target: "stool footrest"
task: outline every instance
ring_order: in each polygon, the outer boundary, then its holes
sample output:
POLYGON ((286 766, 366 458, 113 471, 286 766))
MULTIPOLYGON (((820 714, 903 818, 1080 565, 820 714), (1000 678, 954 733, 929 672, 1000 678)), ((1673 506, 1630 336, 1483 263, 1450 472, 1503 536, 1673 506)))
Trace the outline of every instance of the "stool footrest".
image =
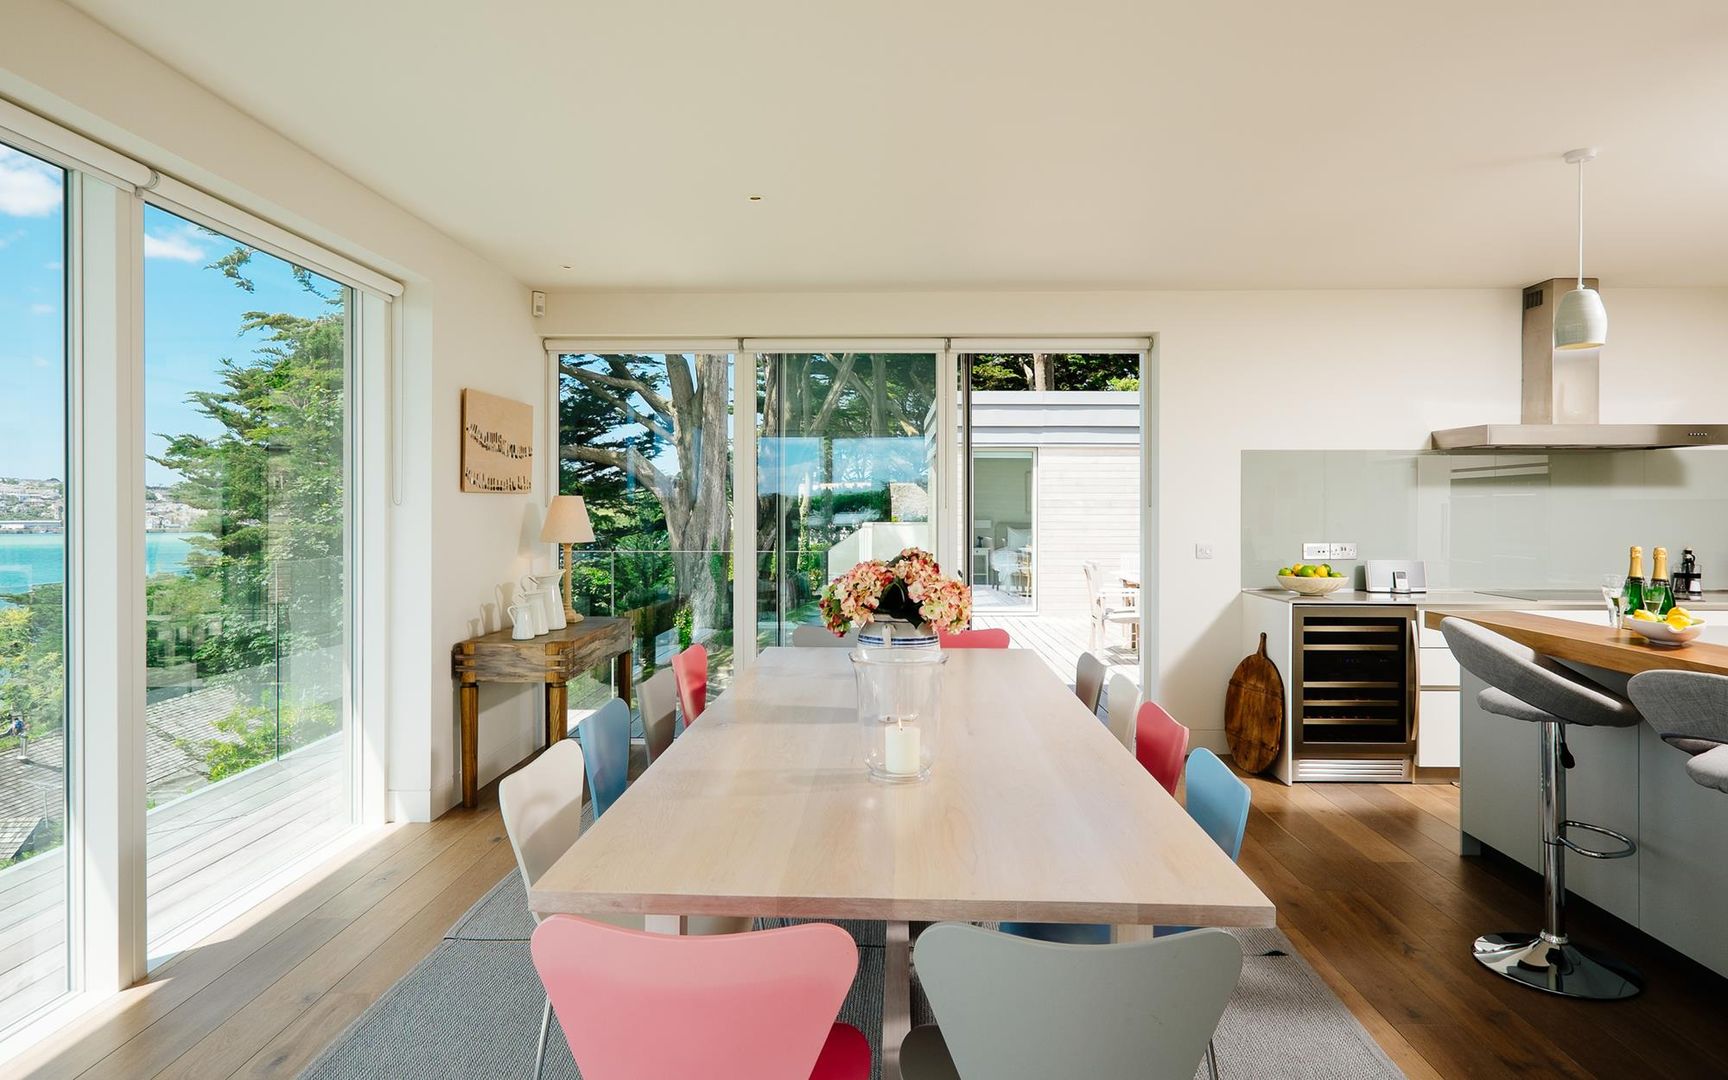
POLYGON ((1586 857, 1597 859, 1616 859, 1630 856, 1637 852, 1637 843, 1631 838, 1619 832, 1589 823, 1569 819, 1561 822, 1556 842, 1573 852, 1586 857), (1607 851, 1585 847, 1570 840, 1566 834, 1569 829, 1579 829, 1604 836, 1617 841, 1623 845, 1620 849, 1607 851))

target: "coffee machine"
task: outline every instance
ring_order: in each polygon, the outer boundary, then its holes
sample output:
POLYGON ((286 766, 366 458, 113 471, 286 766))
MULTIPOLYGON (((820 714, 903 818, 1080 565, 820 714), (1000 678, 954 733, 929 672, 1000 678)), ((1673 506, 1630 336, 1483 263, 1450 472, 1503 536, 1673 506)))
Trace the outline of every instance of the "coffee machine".
POLYGON ((1675 599, 1703 600, 1704 596, 1702 575, 1697 568, 1697 561, 1693 550, 1688 548, 1683 551, 1679 569, 1671 573, 1672 592, 1675 599))

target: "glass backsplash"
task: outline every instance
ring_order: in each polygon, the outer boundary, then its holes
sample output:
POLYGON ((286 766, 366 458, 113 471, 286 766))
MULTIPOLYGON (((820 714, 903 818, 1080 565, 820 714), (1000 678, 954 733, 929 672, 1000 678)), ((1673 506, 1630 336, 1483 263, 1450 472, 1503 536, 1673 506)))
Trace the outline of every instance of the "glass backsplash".
MULTIPOLYGON (((1576 451, 1518 454, 1451 454, 1432 451, 1244 451, 1242 457, 1242 571, 1244 587, 1269 587, 1278 568, 1301 560, 1304 541, 1355 542, 1360 562, 1373 558, 1424 560, 1431 588, 1588 588, 1599 584, 1604 573, 1624 571, 1629 545, 1667 546, 1675 569, 1685 546, 1695 550, 1707 589, 1728 588, 1728 447, 1636 451, 1576 451)), ((1350 560, 1328 560, 1349 569, 1350 560)))

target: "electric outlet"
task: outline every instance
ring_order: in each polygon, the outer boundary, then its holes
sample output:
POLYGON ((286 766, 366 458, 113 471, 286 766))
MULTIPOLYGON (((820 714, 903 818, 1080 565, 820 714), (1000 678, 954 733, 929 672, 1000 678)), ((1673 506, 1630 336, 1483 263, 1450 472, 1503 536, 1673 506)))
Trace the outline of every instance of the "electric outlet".
POLYGON ((1330 545, 1329 558, 1337 559, 1353 560, 1357 558, 1357 545, 1353 542, 1335 542, 1330 545))
POLYGON ((1213 545, 1209 543, 1196 543, 1194 549, 1194 557, 1198 560, 1209 560, 1213 558, 1213 545))
POLYGON ((1327 542, 1303 542, 1303 558, 1323 560, 1331 558, 1331 545, 1327 542))

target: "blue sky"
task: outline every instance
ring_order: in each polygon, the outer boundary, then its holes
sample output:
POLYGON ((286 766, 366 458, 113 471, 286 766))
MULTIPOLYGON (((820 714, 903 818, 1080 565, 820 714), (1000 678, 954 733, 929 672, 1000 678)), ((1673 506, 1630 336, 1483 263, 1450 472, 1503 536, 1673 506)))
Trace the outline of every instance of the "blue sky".
MULTIPOLYGON (((215 426, 185 403, 189 391, 215 388, 221 358, 244 359, 261 341, 261 335, 238 333, 247 310, 316 315, 329 309, 295 280, 288 262, 256 252, 246 270, 256 289, 247 293, 207 265, 234 248, 234 242, 155 207, 145 208, 145 402, 148 453, 160 452, 163 433, 214 433, 215 426)), ((64 476, 64 214, 61 170, 0 145, 0 475, 42 478, 64 476)), ((174 475, 152 462, 145 467, 149 484, 171 483, 174 475)), ((336 285, 320 278, 317 285, 328 294, 336 285)))

